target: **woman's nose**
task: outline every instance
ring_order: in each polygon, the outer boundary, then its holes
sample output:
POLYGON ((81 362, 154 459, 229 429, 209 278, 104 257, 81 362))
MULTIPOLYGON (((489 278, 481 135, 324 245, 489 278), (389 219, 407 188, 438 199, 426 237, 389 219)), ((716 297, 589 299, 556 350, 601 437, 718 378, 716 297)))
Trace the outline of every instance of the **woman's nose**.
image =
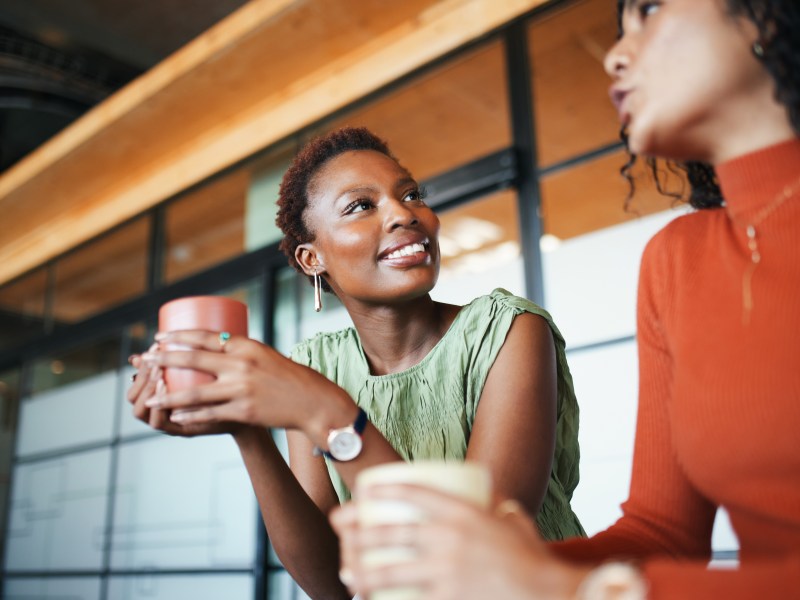
POLYGON ((418 224, 418 219, 411 207, 401 200, 390 200, 386 205, 385 227, 386 231, 391 231, 399 227, 406 227, 418 224))
POLYGON ((624 35, 611 48, 607 53, 604 59, 604 68, 607 74, 613 79, 619 79, 626 71, 630 63, 630 55, 629 44, 624 35))

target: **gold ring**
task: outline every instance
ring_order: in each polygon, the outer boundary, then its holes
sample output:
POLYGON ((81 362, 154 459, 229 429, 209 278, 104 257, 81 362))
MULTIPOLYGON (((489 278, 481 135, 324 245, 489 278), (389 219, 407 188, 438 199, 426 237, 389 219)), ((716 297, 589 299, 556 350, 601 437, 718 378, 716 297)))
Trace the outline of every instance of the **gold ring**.
POLYGON ((226 344, 228 343, 231 337, 231 333, 224 331, 219 333, 219 339, 220 349, 224 352, 226 344))

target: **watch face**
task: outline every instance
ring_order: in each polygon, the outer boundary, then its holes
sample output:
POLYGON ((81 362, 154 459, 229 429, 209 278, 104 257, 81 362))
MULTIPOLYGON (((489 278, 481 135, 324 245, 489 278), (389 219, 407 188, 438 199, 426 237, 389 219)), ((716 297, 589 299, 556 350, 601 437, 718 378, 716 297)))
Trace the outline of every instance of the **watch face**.
POLYGON ((349 427, 348 429, 336 430, 332 432, 328 440, 329 452, 337 461, 348 461, 353 459, 359 455, 362 447, 362 437, 349 427))

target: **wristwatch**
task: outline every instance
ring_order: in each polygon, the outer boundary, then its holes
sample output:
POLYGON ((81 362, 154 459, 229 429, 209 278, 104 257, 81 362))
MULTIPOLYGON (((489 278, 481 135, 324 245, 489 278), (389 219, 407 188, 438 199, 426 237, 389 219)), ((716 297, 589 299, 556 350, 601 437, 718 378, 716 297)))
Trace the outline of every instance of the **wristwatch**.
POLYGON ((353 424, 346 427, 331 429, 328 434, 327 439, 328 451, 320 451, 324 456, 332 460, 340 462, 350 461, 356 458, 360 453, 363 446, 362 435, 368 420, 366 412, 359 407, 359 412, 353 424))
POLYGON ((618 562, 610 562, 602 565, 591 571, 580 585, 575 598, 581 600, 645 600, 647 596, 647 585, 640 571, 630 564, 618 562))

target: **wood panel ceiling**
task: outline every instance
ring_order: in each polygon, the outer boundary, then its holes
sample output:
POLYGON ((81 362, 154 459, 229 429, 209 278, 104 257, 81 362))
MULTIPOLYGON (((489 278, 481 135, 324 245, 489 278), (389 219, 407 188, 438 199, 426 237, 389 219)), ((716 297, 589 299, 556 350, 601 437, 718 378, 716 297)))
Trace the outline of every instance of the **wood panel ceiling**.
POLYGON ((14 227, 0 227, 0 283, 5 282, 299 129, 542 3, 544 0, 407 0, 399 3, 380 0, 341 0, 334 2, 303 0, 254 0, 97 107, 0 177, 0 215, 14 227))

